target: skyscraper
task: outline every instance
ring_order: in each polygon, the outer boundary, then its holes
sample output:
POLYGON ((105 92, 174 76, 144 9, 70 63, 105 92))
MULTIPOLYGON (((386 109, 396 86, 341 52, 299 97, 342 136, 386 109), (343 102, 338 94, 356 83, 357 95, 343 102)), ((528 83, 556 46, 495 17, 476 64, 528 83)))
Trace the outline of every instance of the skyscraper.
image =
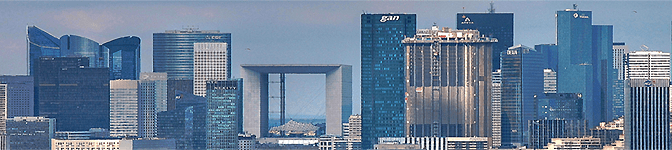
POLYGON ((238 133, 242 133, 242 122, 243 116, 242 112, 243 94, 243 83, 242 79, 232 79, 234 80, 214 81, 208 81, 206 87, 207 91, 206 94, 207 104, 206 129, 207 144, 206 149, 225 149, 238 150, 238 133))
POLYGON ((27 26, 27 35, 26 37, 28 53, 29 58, 27 63, 28 65, 28 75, 34 75, 34 68, 36 64, 40 57, 44 56, 48 56, 59 57, 60 55, 60 45, 61 41, 58 38, 36 26, 27 26))
POLYGON ((501 116, 502 118, 501 107, 502 82, 501 71, 501 69, 498 69, 494 72, 492 72, 492 98, 491 102, 492 120, 492 131, 491 136, 492 142, 491 147, 500 147, 502 144, 502 130, 501 132, 502 125, 501 116))
POLYGON ((495 13, 495 9, 491 7, 489 12, 485 13, 457 13, 456 21, 457 25, 456 24, 457 29, 462 30, 468 29, 477 30, 483 35, 487 37, 495 38, 499 41, 493 44, 492 59, 492 67, 493 71, 500 68, 500 53, 506 51, 510 47, 514 46, 514 13, 495 13))
POLYGON ((581 93, 584 100, 584 111, 590 126, 597 126, 599 122, 611 120, 610 115, 610 108, 613 96, 613 89, 612 85, 615 78, 615 71, 612 66, 613 56, 612 52, 613 34, 613 27, 610 25, 592 25, 592 11, 581 11, 574 8, 556 12, 557 26, 558 66, 557 77, 558 75, 558 93, 581 93))
POLYGON ((60 37, 61 43, 60 53, 61 53, 60 57, 87 57, 89 60, 89 67, 94 68, 108 68, 109 66, 108 62, 109 56, 109 49, 104 46, 99 45, 99 43, 88 38, 76 35, 64 35, 60 37))
POLYGON ((557 72, 558 68, 558 46, 555 44, 538 44, 534 46, 534 49, 540 52, 544 55, 544 69, 550 69, 554 72, 557 72))
POLYGON ((406 128, 408 136, 415 137, 490 137, 491 127, 490 96, 491 90, 491 56, 492 46, 497 40, 492 38, 482 37, 477 30, 452 30, 446 27, 440 30, 438 26, 433 26, 432 29, 419 29, 414 37, 407 37, 403 41, 406 51, 406 92, 407 97, 406 106, 406 128))
POLYGON ((670 149, 670 132, 669 128, 670 122, 669 100, 670 92, 670 53, 666 53, 658 51, 635 51, 627 54, 627 72, 626 77, 629 89, 626 91, 625 110, 625 149, 670 149))
POLYGON ((35 68, 34 82, 37 89, 36 93, 40 99, 36 106, 39 111, 38 115, 50 118, 54 118, 58 121, 56 129, 60 131, 86 131, 92 128, 100 128, 109 129, 110 113, 110 105, 109 72, 108 68, 88 68, 89 63, 87 57, 41 57, 35 68))
POLYGON ((153 73, 143 72, 140 77, 139 106, 139 114, 138 119, 139 137, 156 137, 156 124, 157 114, 160 112, 167 111, 167 73, 153 73))
POLYGON ((8 141, 7 136, 7 128, 6 124, 7 120, 7 110, 8 90, 8 85, 6 84, 0 84, 0 149, 4 150, 7 149, 7 145, 8 141))
POLYGON ((115 137, 138 137, 138 126, 139 106, 138 102, 139 98, 138 96, 139 88, 137 80, 111 80, 110 83, 110 136, 115 137))
POLYGON ((508 50, 501 53, 501 73, 502 83, 501 100, 502 142, 502 146, 508 147, 511 146, 521 146, 527 143, 529 135, 526 123, 530 120, 536 119, 536 97, 543 96, 543 64, 543 54, 533 49, 522 45, 518 45, 509 48, 508 50))
POLYGON ((103 44, 101 47, 105 47, 109 49, 109 55, 108 57, 109 61, 110 75, 110 80, 122 79, 133 80, 138 80, 140 75, 140 61, 140 43, 141 41, 139 37, 133 36, 127 36, 125 37, 121 37, 110 41, 103 44))
POLYGON ((5 75, 0 77, 0 84, 7 84, 8 88, 7 103, 7 117, 11 118, 17 116, 34 116, 34 86, 33 77, 29 76, 21 75, 5 75))
POLYGON ((624 115, 624 103, 625 95, 624 97, 625 89, 625 68, 624 61, 625 54, 629 52, 628 46, 623 42, 613 42, 613 69, 617 69, 616 79, 614 82, 614 88, 615 86, 613 97, 613 107, 611 108, 613 113, 611 117, 620 117, 624 115))
MULTIPOLYGON (((183 30, 168 30, 163 33, 153 33, 153 72, 166 72, 168 75, 168 109, 171 110, 175 108, 175 100, 174 95, 176 90, 193 92, 194 68, 194 43, 203 42, 220 42, 227 43, 227 54, 230 54, 231 46, 231 33, 221 33, 217 30, 206 30, 202 31, 197 28, 186 28, 183 30)), ((231 68, 230 60, 226 65, 226 68, 231 68)), ((227 72, 227 78, 230 78, 230 69, 227 72)), ((227 55, 229 61, 231 56, 227 55)))
POLYGON ((50 150, 50 139, 54 138, 55 130, 54 126, 55 126, 55 118, 33 117, 16 117, 7 119, 7 132, 9 149, 32 150, 50 150))
POLYGON ((230 69, 226 64, 230 64, 229 55, 227 48, 227 43, 220 42, 218 43, 194 43, 194 95, 202 96, 206 96, 206 81, 216 81, 225 80, 229 77, 230 69))
POLYGON ((416 32, 416 14, 361 14, 361 86, 362 140, 362 148, 366 149, 373 148, 373 144, 377 143, 377 137, 401 137, 405 136, 404 129, 405 112, 404 99, 404 66, 404 51, 401 41, 406 37, 413 37, 416 32))
POLYGON ((206 149, 206 117, 207 113, 206 102, 207 102, 206 98, 194 95, 189 92, 176 91, 176 95, 177 101, 175 109, 158 113, 157 120, 157 137, 160 138, 175 139, 177 144, 178 149, 192 149, 197 150, 206 149))

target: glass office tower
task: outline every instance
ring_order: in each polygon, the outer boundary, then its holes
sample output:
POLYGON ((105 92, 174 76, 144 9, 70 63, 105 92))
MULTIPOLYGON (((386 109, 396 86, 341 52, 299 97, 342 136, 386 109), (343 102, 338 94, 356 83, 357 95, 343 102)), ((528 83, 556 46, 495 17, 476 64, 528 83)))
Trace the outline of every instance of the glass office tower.
POLYGON ((401 137, 405 136, 404 129, 405 118, 404 84, 404 51, 401 41, 406 37, 414 37, 416 30, 416 14, 361 14, 361 102, 362 124, 362 147, 366 149, 373 148, 373 144, 377 143, 377 137, 401 137))
POLYGON ((55 118, 58 122, 55 127, 59 131, 87 131, 91 128, 100 128, 109 129, 110 113, 110 99, 109 72, 108 68, 88 68, 89 62, 87 57, 41 57, 39 62, 36 64, 34 80, 35 86, 38 90, 36 92, 39 98, 39 102, 35 106, 38 110, 38 115, 50 118, 55 118))
POLYGON ((477 30, 454 30, 447 28, 439 29, 438 25, 431 28, 418 30, 414 37, 407 37, 403 42, 407 54, 406 59, 405 77, 406 81, 406 124, 407 136, 416 137, 489 137, 491 130, 491 89, 492 85, 491 76, 491 58, 492 44, 498 40, 481 36, 477 30))
POLYGON ((60 37, 61 43, 61 57, 85 57, 89 58, 89 67, 96 68, 105 68, 109 67, 108 64, 108 51, 109 51, 106 47, 102 46, 97 42, 87 38, 75 35, 65 35, 60 37))
POLYGON ((57 38, 49 33, 41 29, 36 26, 27 26, 27 34, 26 38, 29 58, 28 61, 28 74, 33 76, 34 72, 33 70, 35 65, 39 59, 39 57, 46 56, 51 56, 56 57, 60 56, 60 45, 61 41, 57 38))
POLYGON ((498 39, 498 42, 493 44, 492 61, 492 67, 493 71, 500 68, 500 53, 507 50, 508 48, 513 46, 514 40, 514 13, 494 13, 494 9, 490 12, 486 13, 457 13, 456 21, 457 25, 456 24, 457 29, 461 30, 468 29, 477 30, 484 36, 498 39))
POLYGON ((208 81, 206 84, 206 88, 207 110, 208 114, 206 117, 206 137, 207 149, 225 149, 238 150, 238 134, 242 132, 242 122, 243 116, 242 112, 243 94, 243 79, 232 79, 234 80, 216 81, 208 81))
POLYGON ((558 64, 558 69, 557 73, 558 81, 558 93, 581 93, 584 100, 584 111, 590 126, 597 126, 601 122, 611 120, 609 108, 612 104, 613 94, 613 81, 615 77, 616 70, 612 67, 613 56, 612 52, 613 36, 613 27, 610 25, 592 25, 592 11, 582 11, 575 9, 567 9, 556 12, 557 26, 558 64))
POLYGON ((9 88, 8 90, 7 109, 7 117, 11 118, 19 116, 34 116, 34 101, 34 79, 32 76, 20 75, 5 75, 0 77, 0 84, 7 84, 9 88))
POLYGON ((105 43, 101 45, 109 49, 109 56, 110 80, 124 79, 131 80, 138 80, 139 78, 141 69, 140 68, 140 43, 141 41, 139 37, 133 36, 129 36, 125 37, 121 37, 105 43))
MULTIPOLYGON (((201 42, 216 42, 227 43, 227 54, 231 53, 231 33, 221 33, 217 30, 206 30, 202 31, 197 28, 186 28, 183 30, 169 30, 163 33, 153 33, 153 72, 166 72, 168 75, 168 109, 171 110, 175 108, 175 99, 174 95, 176 90, 193 92, 194 68, 194 43, 201 42)), ((227 61, 227 68, 231 68, 231 61, 227 61)), ((230 70, 227 71, 228 78, 230 78, 230 70)), ((231 55, 227 55, 227 59, 230 60, 231 55)))
POLYGON ((186 92, 176 91, 177 102, 175 109, 158 113, 157 118, 157 137, 160 138, 175 139, 176 141, 177 149, 201 150, 206 148, 206 120, 207 110, 206 106, 207 101, 206 98, 189 94, 193 91, 186 92))
POLYGON ((535 100, 537 96, 543 96, 544 89, 543 82, 543 68, 544 63, 543 58, 543 54, 531 48, 521 45, 517 45, 501 53, 501 69, 502 87, 501 96, 502 146, 507 147, 514 146, 518 147, 527 143, 529 135, 526 123, 530 120, 536 119, 536 102, 535 100))

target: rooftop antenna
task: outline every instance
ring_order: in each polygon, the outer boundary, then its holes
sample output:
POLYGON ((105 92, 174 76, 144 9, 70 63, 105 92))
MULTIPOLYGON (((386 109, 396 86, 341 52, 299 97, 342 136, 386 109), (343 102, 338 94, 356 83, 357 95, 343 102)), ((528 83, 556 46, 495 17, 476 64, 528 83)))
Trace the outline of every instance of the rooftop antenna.
POLYGON ((463 5, 462 9, 463 7, 463 14, 465 11, 465 7, 463 5))
POLYGON ((490 8, 488 10, 489 13, 495 13, 494 3, 492 0, 490 3, 490 8))
POLYGON ((577 10, 578 5, 575 3, 573 5, 573 9, 576 10, 577 10))

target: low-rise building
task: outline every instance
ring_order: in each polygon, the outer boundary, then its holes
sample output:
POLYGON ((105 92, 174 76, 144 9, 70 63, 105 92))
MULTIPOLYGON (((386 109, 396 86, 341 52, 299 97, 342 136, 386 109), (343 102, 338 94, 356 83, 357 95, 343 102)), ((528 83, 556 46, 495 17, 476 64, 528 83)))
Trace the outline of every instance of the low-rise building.
POLYGON ((598 149, 602 149, 602 145, 600 144, 600 140, 599 138, 587 137, 583 137, 581 138, 553 138, 549 144, 548 145, 548 150, 579 150, 598 149))
POLYGON ((409 144, 413 144, 420 145, 421 149, 428 150, 454 150, 461 149, 459 150, 466 149, 488 149, 488 137, 380 137, 378 143, 388 143, 409 144))
POLYGON ((46 150, 50 149, 50 139, 54 138, 55 130, 55 118, 35 117, 15 117, 7 119, 7 132, 9 149, 28 150, 46 150))

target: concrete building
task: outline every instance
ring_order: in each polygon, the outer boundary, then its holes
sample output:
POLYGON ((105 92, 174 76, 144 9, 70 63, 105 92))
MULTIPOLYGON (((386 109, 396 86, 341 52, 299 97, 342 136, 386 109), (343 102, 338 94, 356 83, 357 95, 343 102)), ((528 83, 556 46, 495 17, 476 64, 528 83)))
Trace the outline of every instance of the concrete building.
POLYGON ((502 123, 501 119, 502 115, 501 110, 501 104, 502 84, 501 69, 497 69, 496 71, 492 73, 492 98, 491 103, 492 119, 492 125, 491 138, 492 142, 491 146, 494 148, 500 147, 502 143, 502 123))
MULTIPOLYGON (((175 97, 171 96, 174 95, 176 90, 189 92, 193 92, 194 78, 194 43, 206 43, 210 42, 227 43, 226 48, 227 54, 231 54, 231 33, 222 33, 218 30, 200 30, 197 28, 190 27, 182 30, 168 30, 162 33, 153 33, 153 72, 166 72, 168 76, 167 86, 168 90, 168 110, 171 110, 175 108, 175 97)), ((231 68, 231 63, 228 61, 225 68, 231 68)), ((226 73, 230 79, 230 69, 226 73)), ((230 60, 231 55, 227 55, 227 61, 230 60)))
POLYGON ((176 150, 175 144, 175 140, 171 139, 107 139, 102 139, 80 140, 69 140, 51 139, 51 150, 176 150))
POLYGON ((157 114, 160 112, 167 111, 167 73, 154 73, 142 72, 139 83, 140 84, 139 99, 138 133, 140 137, 147 138, 156 137, 156 124, 157 114))
POLYGON ((256 136, 247 134, 238 134, 238 149, 241 150, 256 150, 257 144, 256 136))
POLYGON ((488 137, 384 137, 379 139, 379 143, 386 143, 409 144, 420 145, 421 149, 428 150, 450 150, 473 149, 489 149, 488 141, 488 137))
POLYGON ((228 43, 218 42, 202 43, 199 42, 194 44, 194 94, 200 96, 206 96, 206 81, 218 81, 227 80, 230 76, 230 67, 229 69, 230 60, 228 56, 229 54, 227 48, 228 43))
POLYGON ((0 84, 0 149, 4 150, 7 149, 7 141, 8 143, 7 134, 7 128, 6 124, 7 120, 7 108, 8 90, 8 85, 6 84, 0 84))
MULTIPOLYGON (((416 137, 426 137, 430 136, 443 137, 488 137, 491 133, 491 84, 492 67, 490 63, 493 43, 497 42, 497 39, 483 37, 477 30, 453 30, 449 28, 440 29, 437 25, 431 28, 418 30, 415 37, 408 37, 402 41, 406 51, 406 92, 407 97, 406 108, 406 130, 407 136, 416 137)), ((388 112, 393 115, 398 112, 388 112)))
POLYGON ((424 150, 422 149, 421 149, 420 145, 414 144, 406 144, 388 143, 380 143, 375 145, 374 144, 374 149, 377 150, 424 150))
POLYGON ((68 140, 77 140, 96 139, 100 139, 111 138, 110 135, 110 131, 106 129, 102 128, 92 128, 86 131, 56 131, 55 134, 55 139, 68 140))
POLYGON ((347 139, 351 139, 352 140, 361 142, 362 138, 362 120, 361 115, 351 115, 349 119, 348 126, 347 135, 344 134, 343 137, 347 139))
POLYGON ((322 135, 324 136, 320 136, 318 145, 319 149, 320 150, 360 150, 362 149, 361 144, 361 140, 346 138, 340 136, 328 135, 322 135))
POLYGON ((110 136, 115 137, 136 137, 139 135, 138 133, 139 99, 139 89, 138 80, 111 80, 110 85, 110 136))
POLYGON ((7 117, 10 118, 20 116, 34 116, 35 112, 34 89, 34 78, 30 76, 22 75, 4 75, 0 77, 0 84, 7 84, 8 88, 7 99, 7 117))
POLYGON ((400 13, 382 13, 376 14, 362 13, 361 18, 361 94, 362 136, 363 148, 367 149, 371 149, 376 142, 378 137, 406 137, 405 128, 398 124, 404 124, 405 114, 405 97, 404 92, 405 85, 404 70, 405 66, 404 57, 405 51, 401 43, 404 37, 413 37, 416 32, 416 14, 400 13))
POLYGON ((553 138, 549 144, 548 145, 548 150, 590 150, 592 149, 596 150, 598 149, 602 149, 602 144, 601 146, 600 141, 598 138, 586 137, 582 137, 580 138, 553 138))
POLYGON ((55 137, 55 119, 51 118, 37 117, 16 117, 7 119, 7 125, 8 149, 33 150, 49 150, 50 146, 49 144, 51 139, 55 137))
MULTIPOLYGON (((244 131, 259 137, 267 137, 269 128, 268 117, 269 110, 268 106, 269 96, 268 92, 269 74, 280 74, 281 78, 286 74, 325 74, 326 118, 326 134, 341 135, 342 129, 342 123, 346 122, 352 113, 352 66, 348 65, 306 65, 288 64, 276 65, 272 64, 266 65, 249 65, 245 64, 241 66, 241 77, 245 79, 243 90, 245 90, 243 108, 244 106, 244 131)), ((283 105, 281 100, 281 114, 283 111, 283 105)))
POLYGON ((544 74, 544 93, 557 93, 557 72, 556 72, 551 69, 545 69, 543 70, 544 74))
POLYGON ((627 98, 625 102, 625 149, 670 149, 670 132, 669 128, 670 122, 669 99, 670 101, 670 53, 666 53, 658 51, 636 51, 628 53, 627 58, 627 72, 626 76, 628 89, 625 94, 627 98))

